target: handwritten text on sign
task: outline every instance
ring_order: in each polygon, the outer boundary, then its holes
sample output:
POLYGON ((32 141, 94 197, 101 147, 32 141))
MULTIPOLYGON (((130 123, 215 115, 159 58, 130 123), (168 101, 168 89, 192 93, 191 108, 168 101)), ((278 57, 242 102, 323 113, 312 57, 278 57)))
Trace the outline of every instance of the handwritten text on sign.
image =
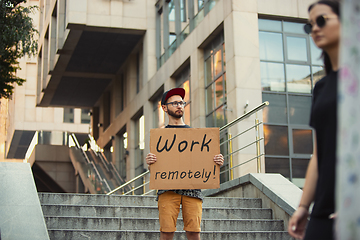
POLYGON ((167 128, 165 129, 152 129, 150 132, 150 152, 157 156, 157 162, 150 167, 150 189, 207 189, 219 187, 219 166, 214 163, 213 159, 215 155, 220 153, 219 140, 219 128, 167 128))

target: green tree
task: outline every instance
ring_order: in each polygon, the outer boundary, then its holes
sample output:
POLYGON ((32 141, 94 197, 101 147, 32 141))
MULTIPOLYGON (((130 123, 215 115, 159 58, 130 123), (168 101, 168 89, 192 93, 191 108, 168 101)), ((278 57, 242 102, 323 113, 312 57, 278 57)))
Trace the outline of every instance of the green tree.
POLYGON ((20 69, 18 59, 27 55, 30 57, 36 54, 37 50, 37 41, 35 37, 38 33, 34 27, 32 18, 28 15, 37 10, 36 6, 25 7, 20 4, 26 2, 26 0, 0 0, 0 97, 9 98, 13 92, 14 84, 22 85, 22 83, 26 81, 16 76, 16 71, 20 69))

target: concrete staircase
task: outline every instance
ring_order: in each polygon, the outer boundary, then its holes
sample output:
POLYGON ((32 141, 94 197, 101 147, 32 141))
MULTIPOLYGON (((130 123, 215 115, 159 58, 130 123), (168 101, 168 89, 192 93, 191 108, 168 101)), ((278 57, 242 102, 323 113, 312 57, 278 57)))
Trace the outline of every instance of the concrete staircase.
MULTIPOLYGON (((134 240, 154 240, 160 239, 157 204, 154 196, 121 196, 117 195, 111 196, 103 195, 38 193, 49 234, 50 239, 63 240, 109 239, 134 240)), ((255 239, 271 239, 278 240, 291 238, 284 230, 284 224, 282 220, 273 220, 273 214, 271 209, 262 208, 262 199, 207 197, 203 203, 203 214, 201 239, 244 239, 248 240, 255 239)), ((180 212, 174 239, 186 239, 180 212)))

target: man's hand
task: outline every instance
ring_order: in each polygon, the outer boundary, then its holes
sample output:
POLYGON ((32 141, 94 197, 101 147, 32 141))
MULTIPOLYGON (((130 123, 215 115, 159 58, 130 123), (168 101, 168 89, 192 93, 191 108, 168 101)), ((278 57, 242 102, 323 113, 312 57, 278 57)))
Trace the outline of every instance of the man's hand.
POLYGON ((214 156, 214 161, 217 165, 222 166, 224 162, 224 159, 222 154, 219 154, 214 156))
POLYGON ((149 166, 150 165, 156 162, 157 160, 156 155, 151 153, 148 153, 146 157, 146 162, 149 166))

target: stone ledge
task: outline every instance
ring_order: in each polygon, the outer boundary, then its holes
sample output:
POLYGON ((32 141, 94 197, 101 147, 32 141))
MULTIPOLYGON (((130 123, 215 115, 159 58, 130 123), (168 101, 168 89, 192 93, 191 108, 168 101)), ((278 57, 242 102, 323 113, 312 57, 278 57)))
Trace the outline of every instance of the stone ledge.
POLYGON ((269 207, 273 209, 275 219, 283 219, 286 227, 290 217, 296 209, 301 198, 302 190, 295 185, 280 174, 251 173, 228 182, 221 184, 219 189, 211 189, 203 190, 203 194, 207 197, 215 196, 220 197, 220 196, 235 197, 252 197, 261 198, 263 201, 264 207, 269 207))

